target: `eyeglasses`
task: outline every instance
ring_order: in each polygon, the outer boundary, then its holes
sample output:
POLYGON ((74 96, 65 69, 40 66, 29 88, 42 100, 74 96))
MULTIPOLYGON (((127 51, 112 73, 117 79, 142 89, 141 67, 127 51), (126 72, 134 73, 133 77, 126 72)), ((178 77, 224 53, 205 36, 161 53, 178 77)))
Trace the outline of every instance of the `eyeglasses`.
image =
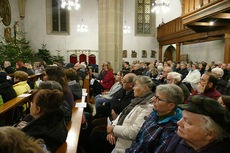
POLYGON ((168 103, 170 103, 170 102, 159 98, 159 96, 154 96, 153 95, 152 100, 157 99, 155 100, 159 102, 160 101, 168 103))

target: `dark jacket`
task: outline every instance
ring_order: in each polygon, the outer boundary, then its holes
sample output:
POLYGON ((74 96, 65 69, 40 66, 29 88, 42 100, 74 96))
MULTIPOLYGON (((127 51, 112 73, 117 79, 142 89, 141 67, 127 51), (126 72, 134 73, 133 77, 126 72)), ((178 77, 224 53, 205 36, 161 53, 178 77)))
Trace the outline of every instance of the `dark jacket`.
POLYGON ((136 70, 132 70, 132 74, 133 73, 137 75, 143 75, 143 73, 142 69, 138 69, 136 70))
POLYGON ((182 80, 187 76, 188 72, 187 68, 181 70, 177 73, 179 73, 183 76, 181 76, 181 80, 182 80))
POLYGON ((112 101, 111 100, 111 105, 110 110, 112 110, 112 108, 115 112, 115 113, 119 115, 120 113, 121 112, 122 112, 124 108, 130 104, 131 100, 135 98, 134 96, 134 92, 133 90, 129 91, 123 90, 121 94, 122 94, 122 97, 119 99, 112 101))
POLYGON ((21 130, 24 132, 28 135, 35 138, 36 139, 40 138, 44 140, 47 147, 51 152, 55 152, 58 148, 60 146, 65 142, 67 135, 67 128, 64 120, 64 116, 62 111, 60 110, 58 110, 53 112, 47 113, 38 118, 34 120, 21 130))
POLYGON ((0 78, 0 95, 2 96, 3 100, 4 103, 16 97, 17 96, 15 91, 12 86, 6 79, 0 78))
POLYGON ((79 83, 77 82, 75 81, 77 80, 73 80, 73 81, 68 82, 68 85, 70 89, 71 90, 74 97, 74 101, 78 99, 81 99, 82 97, 82 89, 79 83))
POLYGON ((226 91, 227 83, 224 79, 223 81, 223 78, 219 78, 216 85, 216 90, 220 92, 222 94, 226 94, 226 91))
POLYGON ((184 97, 184 102, 190 95, 190 94, 189 90, 186 85, 185 85, 180 81, 177 85, 182 89, 184 97))
POLYGON ((99 106, 97 109, 96 119, 98 117, 107 117, 111 115, 111 110, 113 109, 117 115, 118 114, 126 107, 126 106, 130 104, 131 100, 134 98, 134 94, 133 90, 126 93, 126 90, 123 88, 120 89, 120 90, 116 92, 110 102, 105 103, 105 105, 103 106, 99 106))
POLYGON ((7 74, 11 74, 15 72, 11 66, 9 66, 5 68, 5 70, 7 74))
POLYGON ((226 139, 220 142, 212 143, 208 145, 202 149, 198 151, 193 150, 184 140, 177 135, 175 135, 172 139, 167 146, 167 148, 161 153, 230 153, 230 149, 229 146, 230 142, 229 138, 226 139))

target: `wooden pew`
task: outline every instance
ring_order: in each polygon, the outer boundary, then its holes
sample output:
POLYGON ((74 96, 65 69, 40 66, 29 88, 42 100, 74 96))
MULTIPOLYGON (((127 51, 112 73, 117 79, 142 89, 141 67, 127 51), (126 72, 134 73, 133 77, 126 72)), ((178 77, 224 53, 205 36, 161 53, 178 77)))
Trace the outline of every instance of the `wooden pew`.
POLYGON ((16 97, 1 105, 0 108, 0 115, 4 114, 5 113, 11 109, 19 105, 22 105, 29 101, 31 96, 33 95, 31 95, 27 97, 16 97))
MULTIPOLYGON (((66 140, 66 142, 61 145, 56 152, 57 153, 76 153, 77 151, 79 138, 81 127, 81 125, 83 113, 84 108, 80 108, 74 107, 72 111, 72 117, 70 123, 69 123, 67 128, 68 130, 68 134, 66 140)), ((76 99, 75 104, 83 101, 84 103, 85 99, 85 95, 84 97, 83 95, 81 100, 77 100, 76 99)))
POLYGON ((16 97, 8 101, 0 106, 0 114, 1 118, 4 118, 6 123, 4 124, 8 125, 12 125, 13 124, 14 114, 16 106, 22 105, 30 101, 30 100, 32 96, 31 94, 30 96, 26 97, 16 97))

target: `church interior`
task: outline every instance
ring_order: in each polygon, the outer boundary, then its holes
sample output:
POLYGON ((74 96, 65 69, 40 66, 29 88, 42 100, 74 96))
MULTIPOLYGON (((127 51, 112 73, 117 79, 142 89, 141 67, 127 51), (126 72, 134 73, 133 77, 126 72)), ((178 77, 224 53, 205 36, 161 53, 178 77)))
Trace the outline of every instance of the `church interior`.
POLYGON ((26 152, 26 147, 30 151, 36 153, 47 152, 60 153, 143 153, 147 152, 164 153, 183 153, 189 151, 193 153, 229 153, 230 135, 230 11, 230 0, 0 0, 0 135, 0 139, 7 140, 0 143, 0 152, 26 152), (9 140, 15 135, 15 139, 9 140), (195 129, 204 130, 200 132, 195 129))

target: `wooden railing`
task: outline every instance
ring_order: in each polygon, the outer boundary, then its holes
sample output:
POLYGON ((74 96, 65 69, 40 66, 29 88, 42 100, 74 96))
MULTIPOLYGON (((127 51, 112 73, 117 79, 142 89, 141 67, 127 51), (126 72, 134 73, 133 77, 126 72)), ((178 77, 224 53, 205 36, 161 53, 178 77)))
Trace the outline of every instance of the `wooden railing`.
POLYGON ((159 38, 170 35, 171 34, 172 34, 176 33, 181 32, 187 29, 187 27, 186 27, 182 24, 182 20, 181 17, 179 17, 171 21, 166 24, 162 25, 158 27, 158 35, 157 37, 159 38))
POLYGON ((212 5, 218 2, 223 1, 221 0, 183 0, 182 3, 182 15, 185 15, 200 9, 202 8, 202 9, 209 6, 210 5, 212 5))

